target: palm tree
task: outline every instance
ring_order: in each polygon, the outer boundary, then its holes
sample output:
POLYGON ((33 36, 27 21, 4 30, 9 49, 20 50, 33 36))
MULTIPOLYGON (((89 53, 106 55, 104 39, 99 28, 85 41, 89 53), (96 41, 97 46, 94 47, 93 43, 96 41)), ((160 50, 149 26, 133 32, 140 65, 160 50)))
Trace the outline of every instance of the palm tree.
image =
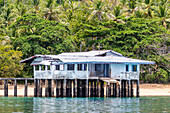
POLYGON ((162 7, 162 5, 159 5, 159 7, 156 11, 158 17, 160 17, 162 21, 162 26, 163 24, 165 28, 167 25, 166 18, 170 17, 169 16, 168 11, 169 13, 169 10, 166 5, 165 3, 162 7))
POLYGON ((14 11, 15 6, 13 5, 11 5, 7 7, 3 7, 1 13, 0 17, 1 19, 1 23, 2 21, 5 26, 6 27, 8 27, 17 17, 15 12, 14 11))
POLYGON ((51 20, 55 20, 61 22, 60 17, 58 16, 60 12, 59 8, 55 6, 56 2, 55 0, 47 0, 46 5, 45 3, 45 8, 43 8, 42 13, 43 11, 43 15, 46 19, 51 20))
POLYGON ((92 12, 88 19, 89 20, 95 19, 97 16, 98 21, 102 21, 102 19, 114 19, 114 16, 109 13, 107 13, 107 12, 104 8, 104 2, 101 1, 103 0, 99 0, 95 1, 93 5, 94 5, 92 9, 91 8, 92 12))

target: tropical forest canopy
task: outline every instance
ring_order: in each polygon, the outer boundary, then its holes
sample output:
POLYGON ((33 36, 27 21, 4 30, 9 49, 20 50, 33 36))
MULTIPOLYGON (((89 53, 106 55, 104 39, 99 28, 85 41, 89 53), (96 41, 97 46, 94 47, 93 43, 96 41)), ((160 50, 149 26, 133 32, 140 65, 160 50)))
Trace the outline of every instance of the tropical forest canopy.
POLYGON ((170 62, 170 55, 167 50, 170 49, 170 7, 170 1, 166 0, 0 0, 0 73, 0 77, 33 77, 32 66, 19 64, 19 61, 36 54, 58 54, 62 52, 68 52, 96 50, 108 50, 108 49, 116 51, 128 57, 151 61, 155 61, 155 65, 141 65, 141 74, 140 79, 145 82, 154 82, 161 83, 170 81, 170 62))

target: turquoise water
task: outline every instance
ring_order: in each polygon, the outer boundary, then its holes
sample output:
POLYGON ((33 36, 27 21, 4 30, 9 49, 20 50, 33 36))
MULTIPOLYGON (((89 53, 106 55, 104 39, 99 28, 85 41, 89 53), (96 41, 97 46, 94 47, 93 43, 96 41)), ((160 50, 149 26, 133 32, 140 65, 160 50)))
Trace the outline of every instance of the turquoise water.
POLYGON ((111 113, 125 113, 123 112, 130 113, 170 113, 170 97, 150 97, 130 98, 34 98, 30 97, 26 98, 22 97, 0 97, 0 113, 24 113, 22 112, 29 113, 33 113, 31 112, 38 113, 48 113, 65 112, 69 112, 80 113, 84 112, 97 113, 104 113, 102 112, 111 113))

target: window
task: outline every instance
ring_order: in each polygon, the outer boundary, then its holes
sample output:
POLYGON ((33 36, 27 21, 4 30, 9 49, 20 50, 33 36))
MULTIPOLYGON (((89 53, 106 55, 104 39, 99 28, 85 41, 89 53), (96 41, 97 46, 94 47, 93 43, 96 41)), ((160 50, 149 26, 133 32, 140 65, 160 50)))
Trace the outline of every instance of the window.
POLYGON ((135 72, 137 71, 137 65, 132 65, 132 71, 135 72))
POLYGON ((64 70, 64 65, 56 65, 56 70, 64 70))
POLYGON ((84 70, 87 70, 87 64, 84 64, 84 70))
POLYGON ((47 70, 50 70, 51 68, 51 66, 49 65, 47 65, 47 70))
POLYGON ((74 64, 68 64, 67 66, 67 70, 74 70, 74 64))
POLYGON ((101 64, 95 64, 95 71, 100 71, 101 69, 101 64))
POLYGON ((126 65, 126 70, 128 73, 129 69, 129 65, 126 65))
POLYGON ((45 65, 41 65, 41 70, 45 70, 45 65))
POLYGON ((35 65, 35 70, 39 70, 39 65, 35 65))
POLYGON ((56 70, 60 70, 60 65, 56 65, 56 70))
POLYGON ((82 70, 82 64, 78 64, 77 66, 77 70, 82 70))
POLYGON ((87 64, 78 64, 77 66, 77 70, 80 70, 78 71, 83 70, 83 71, 87 70, 87 64))

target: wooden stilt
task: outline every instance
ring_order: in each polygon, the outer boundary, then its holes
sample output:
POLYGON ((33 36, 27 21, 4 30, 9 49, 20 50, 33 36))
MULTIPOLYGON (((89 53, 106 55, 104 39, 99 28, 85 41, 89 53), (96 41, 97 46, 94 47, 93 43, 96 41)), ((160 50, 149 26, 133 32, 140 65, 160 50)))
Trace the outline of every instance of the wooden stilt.
POLYGON ((93 81, 91 81, 90 93, 90 97, 93 97, 93 81))
POLYGON ((82 97, 82 80, 79 80, 79 97, 82 97))
POLYGON ((108 97, 111 97, 111 85, 112 84, 108 85, 108 97))
POLYGON ((86 97, 89 97, 89 81, 90 80, 86 79, 86 97))
POLYGON ((8 97, 8 80, 4 80, 4 96, 7 97, 8 97))
POLYGON ((56 97, 59 97, 59 87, 57 79, 55 80, 56 82, 56 97))
POLYGON ((118 87, 119 93, 118 92, 118 97, 121 97, 121 87, 120 89, 121 82, 118 87))
POLYGON ((101 81, 101 87, 100 85, 101 89, 101 93, 100 93, 102 98, 103 96, 104 98, 104 81, 101 81))
POLYGON ((48 87, 47 80, 45 80, 45 97, 49 97, 48 92, 48 87))
POLYGON ((114 87, 115 91, 115 97, 117 97, 117 83, 115 83, 115 89, 114 87))
POLYGON ((131 97, 133 97, 133 81, 131 79, 131 97))
POLYGON ((77 94, 77 79, 75 79, 75 97, 79 96, 77 94))
POLYGON ((113 82, 112 87, 112 95, 110 96, 115 97, 115 84, 113 82))
POLYGON ((40 87, 40 92, 39 97, 42 97, 42 92, 43 82, 44 81, 40 80, 40 85, 39 89, 40 87))
POLYGON ((68 82, 68 95, 69 93, 68 97, 71 97, 71 82, 72 81, 68 80, 69 84, 68 82))
POLYGON ((136 97, 139 97, 139 80, 136 81, 137 86, 136 91, 137 95, 136 93, 136 97))
POLYGON ((86 97, 86 80, 83 80, 82 83, 82 97, 86 97))
POLYGON ((52 80, 50 79, 48 79, 48 97, 52 97, 52 90, 51 92, 52 86, 52 80))
POLYGON ((37 97, 40 97, 40 81, 41 80, 37 79, 37 97))
POLYGON ((54 85, 53 87, 54 80, 52 78, 51 83, 51 97, 54 97, 54 85))
POLYGON ((97 97, 100 97, 100 82, 98 78, 97 83, 97 97))
POLYGON ((34 97, 37 97, 37 79, 34 79, 35 88, 34 89, 34 97))
POLYGON ((123 85, 124 81, 122 79, 121 82, 121 97, 124 97, 124 93, 123 88, 124 86, 123 85))
POLYGON ((96 90, 97 92, 96 88, 97 84, 96 86, 96 80, 93 81, 93 87, 94 85, 93 90, 93 96, 96 97, 96 90))
POLYGON ((25 79, 25 88, 24 93, 24 97, 27 97, 28 89, 28 85, 27 87, 28 83, 27 85, 27 79, 25 79))
POLYGON ((124 80, 124 97, 126 97, 126 82, 128 81, 124 80))
POLYGON ((14 97, 17 97, 17 80, 15 80, 14 83, 14 97))
POLYGON ((73 85, 73 80, 70 80, 70 97, 73 97, 74 88, 73 85))
POLYGON ((128 82, 128 97, 130 97, 130 89, 129 91, 130 80, 126 81, 128 82))

